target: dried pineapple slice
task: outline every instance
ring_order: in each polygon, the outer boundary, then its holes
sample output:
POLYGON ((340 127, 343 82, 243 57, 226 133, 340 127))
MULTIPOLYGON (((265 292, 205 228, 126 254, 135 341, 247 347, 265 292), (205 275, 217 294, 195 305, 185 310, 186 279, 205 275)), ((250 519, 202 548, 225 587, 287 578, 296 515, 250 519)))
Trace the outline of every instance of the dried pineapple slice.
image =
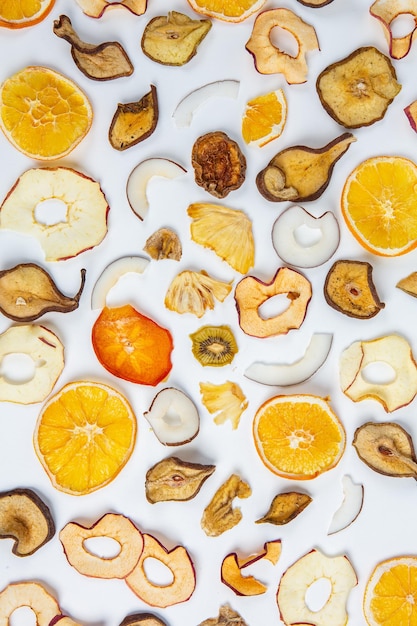
POLYGON ((193 220, 191 227, 191 237, 195 242, 211 249, 234 269, 245 275, 254 264, 254 241, 251 221, 243 211, 229 208, 225 206, 207 203, 193 203, 188 208, 188 214, 193 220))
POLYGON ((165 298, 165 306, 171 310, 181 314, 186 313, 191 313, 195 315, 200 319, 207 309, 213 309, 215 305, 215 299, 223 302, 231 290, 231 283, 217 280, 208 275, 203 269, 201 272, 186 270, 179 273, 172 281, 167 291, 165 298))
POLYGON ((202 398, 202 402, 206 408, 211 414, 215 414, 214 420, 216 424, 222 424, 230 419, 233 430, 238 427, 242 413, 248 407, 248 402, 239 385, 231 381, 227 381, 221 384, 208 383, 200 383, 200 391, 202 398))

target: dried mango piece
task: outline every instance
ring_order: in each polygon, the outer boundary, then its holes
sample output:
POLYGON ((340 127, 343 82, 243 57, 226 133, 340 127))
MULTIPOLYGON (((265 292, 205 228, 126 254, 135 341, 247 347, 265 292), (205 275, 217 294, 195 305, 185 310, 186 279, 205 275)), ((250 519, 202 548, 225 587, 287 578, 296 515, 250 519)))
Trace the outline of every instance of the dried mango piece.
POLYGON ((142 97, 139 101, 125 104, 118 104, 117 108, 110 125, 109 134, 109 140, 113 148, 121 151, 127 149, 148 138, 154 131, 158 122, 159 112, 156 86, 152 85, 150 91, 142 97))
POLYGON ((222 424, 229 420, 231 421, 232 429, 236 429, 239 424, 241 415, 248 405, 248 402, 239 385, 231 381, 227 381, 220 384, 208 383, 199 383, 200 391, 204 405, 210 413, 215 415, 214 420, 216 424, 222 424))
POLYGON ((240 508, 233 508, 233 502, 235 498, 246 498, 250 496, 252 492, 250 486, 236 474, 232 474, 218 489, 210 502, 204 510, 201 522, 201 527, 208 536, 218 536, 237 525, 241 521, 242 515, 240 508))
POLYGON ((330 269, 325 279, 324 292, 325 298, 328 304, 335 309, 351 317, 362 319, 368 319, 375 316, 385 305, 380 301, 374 284, 372 278, 372 266, 367 262, 352 260, 337 260, 330 269))
POLYGON ((177 457, 168 457, 159 462, 149 469, 146 475, 145 487, 147 500, 152 503, 163 501, 186 501, 195 497, 200 490, 203 484, 212 474, 216 469, 214 465, 205 465, 184 461, 177 457))

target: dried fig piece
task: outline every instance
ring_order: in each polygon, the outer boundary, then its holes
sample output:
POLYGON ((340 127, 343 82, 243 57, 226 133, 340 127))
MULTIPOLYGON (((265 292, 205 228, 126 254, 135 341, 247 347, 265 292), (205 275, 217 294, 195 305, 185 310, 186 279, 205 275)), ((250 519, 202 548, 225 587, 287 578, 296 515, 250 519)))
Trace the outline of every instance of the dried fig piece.
POLYGON ((169 259, 179 261, 182 255, 182 247, 181 242, 177 234, 172 230, 168 228, 160 228, 151 235, 145 242, 144 251, 147 252, 152 259, 157 260, 169 259))
POLYGON ((0 493, 0 538, 12 538, 14 542, 12 549, 13 554, 20 557, 29 556, 35 552, 52 538, 55 533, 55 524, 49 508, 35 492, 29 489, 18 488, 0 493))
POLYGON ((380 423, 367 422, 355 430, 353 445, 360 459, 376 472, 393 477, 412 477, 417 479, 417 460, 412 439, 408 432, 398 424, 391 422, 380 423))
POLYGON ((372 278, 372 267, 370 263, 361 261, 347 260, 337 260, 330 269, 326 277, 324 287, 324 295, 327 303, 335 309, 351 317, 362 319, 368 319, 375 316, 380 310, 384 308, 385 304, 380 301, 374 284, 372 278))
POLYGON ((274 156, 267 166, 257 174, 256 183, 259 191, 267 200, 275 202, 286 201, 294 201, 292 202, 315 200, 322 194, 329 184, 334 166, 356 139, 351 133, 344 133, 320 149, 303 146, 295 146, 285 149, 274 156))
POLYGON ((417 272, 412 272, 412 273, 400 280, 395 286, 400 289, 406 293, 414 297, 417 297, 417 272))
POLYGON ((212 474, 216 469, 214 465, 205 465, 184 461, 177 457, 169 457, 159 462, 149 469, 146 475, 145 487, 147 500, 152 503, 163 501, 186 501, 195 497, 200 490, 203 484, 212 474))
POLYGON ((146 56, 159 63, 171 66, 181 66, 189 62, 196 54, 199 45, 210 30, 212 25, 211 21, 207 19, 198 20, 176 11, 171 11, 165 16, 157 16, 148 23, 144 30, 141 42, 142 50, 146 56))
POLYGON ((206 619, 197 626, 248 626, 241 616, 228 605, 222 605, 219 610, 219 614, 218 617, 206 619))
POLYGON ((279 494, 274 497, 266 514, 256 521, 256 523, 271 523, 277 525, 282 525, 286 524, 294 519, 312 502, 312 498, 308 494, 299 492, 292 491, 279 494))
POLYGON ((77 294, 72 297, 67 297, 58 290, 54 282, 46 270, 33 263, 23 263, 11 268, 0 272, 0 311, 9 318, 16 321, 32 322, 48 312, 53 311, 66 313, 73 311, 78 308, 80 298, 84 288, 85 280, 85 270, 81 270, 81 285, 77 294))
POLYGON ((246 159, 237 143, 225 133, 220 131, 214 131, 199 137, 193 145, 191 158, 194 170, 196 183, 212 195, 218 198, 224 198, 233 190, 237 189, 244 183, 246 171, 246 159))
POLYGON ((74 61, 78 68, 83 74, 92 79, 101 81, 115 79, 120 77, 129 76, 133 73, 134 68, 126 52, 121 44, 114 41, 101 43, 97 45, 84 42, 78 36, 73 28, 69 17, 65 15, 61 15, 53 24, 53 32, 59 37, 69 42, 71 46, 71 54, 74 61))
POLYGON ((246 498, 250 496, 252 492, 250 486, 245 482, 236 474, 232 474, 218 489, 210 502, 204 510, 201 522, 201 527, 208 536, 218 536, 237 525, 240 521, 242 517, 241 509, 232 507, 234 498, 246 498))
POLYGON ((395 69, 388 57, 372 46, 358 48, 347 57, 327 67, 317 78, 316 87, 321 103, 329 115, 341 125, 352 129, 370 125, 382 119, 391 103, 402 87, 397 81, 395 69))
POLYGON ((160 618, 153 614, 146 612, 137 613, 131 614, 125 617, 122 621, 119 626, 167 626, 167 623, 160 618))
POLYGON ((154 131, 156 127, 159 115, 157 92, 155 85, 151 85, 150 91, 142 97, 139 101, 125 104, 118 104, 117 108, 110 125, 109 134, 109 140, 113 148, 122 151, 127 149, 148 138, 154 131))

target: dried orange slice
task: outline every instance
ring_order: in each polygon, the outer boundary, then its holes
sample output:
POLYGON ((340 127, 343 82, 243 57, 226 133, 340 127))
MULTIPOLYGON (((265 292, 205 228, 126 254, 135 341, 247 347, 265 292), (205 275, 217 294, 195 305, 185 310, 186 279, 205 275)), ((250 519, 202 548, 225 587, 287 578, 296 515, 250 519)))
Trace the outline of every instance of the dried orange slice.
POLYGON ((19 28, 28 27, 36 24, 43 20, 50 12, 55 4, 55 0, 0 0, 0 26, 11 28, 19 28))
POLYGON ((92 124, 93 114, 91 105, 87 97, 75 83, 65 76, 51 69, 41 66, 28 66, 6 79, 0 87, 0 127, 12 145, 29 157, 41 160, 48 160, 60 158, 70 153, 87 134, 92 124))
POLYGON ((253 433, 256 448, 262 461, 271 471, 280 476, 292 479, 311 479, 332 468, 338 463, 345 449, 345 430, 339 419, 331 408, 326 398, 305 394, 275 396, 263 403, 254 416, 253 433))
POLYGON ((216 18, 224 21, 233 22, 240 22, 244 20, 254 13, 261 9, 267 0, 188 0, 191 7, 197 12, 203 15, 216 18))
POLYGON ((284 91, 280 89, 255 97, 247 102, 242 122, 242 136, 246 144, 262 147, 278 137, 282 134, 285 125, 287 114, 287 103, 284 91))
POLYGON ((380 562, 373 571, 366 585, 364 597, 364 615, 369 626, 411 626, 417 623, 417 556, 399 556, 380 562))
POLYGON ((398 256, 408 252, 417 246, 417 215, 415 209, 415 191, 417 184, 417 165, 409 159, 398 156, 376 156, 368 159, 359 164, 348 177, 344 186, 341 199, 341 209, 348 228, 363 247, 372 253, 383 256, 398 256))
POLYGON ((136 418, 128 401, 121 393, 111 387, 101 383, 85 381, 77 381, 68 384, 46 402, 39 416, 34 433, 34 447, 37 455, 52 483, 58 490, 75 495, 83 495, 88 494, 110 483, 119 473, 130 457, 135 443, 137 426, 136 418))

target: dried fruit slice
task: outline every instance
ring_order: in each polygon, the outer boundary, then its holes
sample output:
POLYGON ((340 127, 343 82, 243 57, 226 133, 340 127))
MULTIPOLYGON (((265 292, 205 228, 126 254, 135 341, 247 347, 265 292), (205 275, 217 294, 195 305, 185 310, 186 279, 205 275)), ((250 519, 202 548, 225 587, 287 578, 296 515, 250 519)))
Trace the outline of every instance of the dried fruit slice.
POLYGON ((409 52, 416 34, 417 26, 415 21, 417 17, 417 8, 414 0, 375 0, 369 9, 371 15, 379 20, 383 28, 383 32, 386 40, 389 46, 389 53, 392 58, 397 59, 403 59, 409 52), (397 17, 402 15, 409 15, 413 17, 415 26, 408 33, 402 36, 395 36, 393 32, 393 23, 397 17))
POLYGON ((250 486, 236 474, 232 474, 218 489, 212 498, 209 504, 205 507, 201 520, 201 527, 207 535, 213 537, 218 536, 237 525, 242 520, 242 514, 241 509, 237 507, 233 507, 233 502, 235 498, 248 498, 252 493, 250 486))
POLYGON ((408 105, 404 108, 404 112, 409 122, 412 129, 416 132, 417 132, 417 100, 414 100, 408 105))
POLYGON ((400 280, 395 286, 400 289, 406 293, 414 297, 417 297, 417 272, 412 272, 412 273, 400 280))
POLYGON ((271 74, 282 73, 289 84, 298 84, 306 82, 308 74, 308 67, 306 57, 308 53, 319 50, 319 44, 314 27, 304 21, 294 12, 286 8, 274 8, 262 12, 256 17, 251 35, 246 44, 246 48, 254 58, 256 70, 262 74, 271 74), (293 56, 287 53, 274 44, 271 39, 272 31, 277 27, 289 32, 296 40, 298 47, 297 54, 293 56))
POLYGON ((246 159, 238 144, 222 131, 214 131, 201 136, 194 142, 192 149, 191 160, 195 176, 195 182, 209 193, 218 198, 224 198, 232 191, 240 188, 245 179, 246 171, 246 159))
POLYGON ((0 625, 7 626, 12 615, 15 610, 21 607, 29 607, 33 612, 36 617, 36 622, 38 626, 48 626, 52 620, 61 614, 61 610, 55 597, 39 582, 25 581, 10 583, 0 593, 0 625))
POLYGON ((0 6, 0 27, 12 28, 13 29, 28 27, 35 25, 45 19, 52 9, 56 0, 18 0, 13 2, 3 1, 0 6))
POLYGON ((20 557, 30 556, 51 539, 55 533, 55 524, 49 508, 46 504, 33 490, 20 488, 0 493, 0 537, 13 539, 12 553, 20 557))
POLYGON ((177 127, 181 128, 190 126, 196 111, 202 105, 209 99, 213 97, 228 97, 236 99, 239 91, 240 81, 231 79, 226 79, 206 84, 201 87, 194 90, 186 95, 177 105, 172 116, 177 127))
POLYGON ((254 239, 251 221, 243 211, 234 209, 219 205, 202 203, 194 203, 188 206, 187 214, 192 218, 191 235, 193 241, 211 249, 237 271, 244 274, 254 265, 254 239), (236 246, 236 241, 239 241, 239 246, 236 246))
POLYGON ((317 396, 305 394, 285 395, 272 397, 261 405, 255 415, 253 425, 253 435, 256 448, 261 459, 268 469, 280 476, 297 480, 311 479, 336 466, 344 452, 346 440, 344 428, 338 417, 331 408, 327 399, 317 396))
POLYGON ((84 139, 91 127, 93 116, 92 107, 86 95, 74 82, 65 76, 49 68, 40 66, 28 66, 7 78, 0 87, 0 128, 13 146, 31 159, 48 160, 61 158, 67 155, 84 139))
POLYGON ((104 11, 110 8, 124 7, 134 14, 139 16, 146 12, 147 4, 147 0, 120 0, 115 2, 112 0, 76 0, 77 3, 86 15, 95 18, 99 18, 103 15, 104 11))
POLYGON ((210 30, 212 25, 211 20, 197 20, 177 11, 171 11, 166 15, 152 18, 143 31, 141 46, 143 53, 154 61, 169 66, 182 66, 189 62, 196 54, 199 46, 210 30))
POLYGON ((373 266, 369 263, 364 261, 348 260, 338 260, 332 266, 326 276, 324 287, 324 295, 327 303, 332 307, 340 312, 352 317, 360 319, 368 319, 373 317, 381 311, 386 305, 380 301, 372 277, 373 266))
POLYGON ((281 135, 285 126, 287 114, 287 102, 285 94, 281 88, 258 96, 251 99, 246 103, 245 109, 242 121, 242 136, 246 144, 262 147, 266 145, 281 135))
POLYGON ((182 247, 181 242, 176 232, 168 228, 160 228, 147 238, 143 250, 148 253, 151 258, 155 260, 171 259, 176 261, 180 261, 182 254, 182 247))
POLYGON ((130 76, 133 72, 134 68, 126 52, 121 44, 115 41, 101 43, 97 45, 84 42, 79 37, 73 28, 70 20, 67 15, 62 15, 53 23, 53 32, 59 37, 69 42, 71 46, 71 54, 74 61, 80 71, 88 77, 94 80, 110 80, 125 76, 130 76))
POLYGON ((364 495, 364 488, 362 484, 354 483, 352 479, 349 475, 344 475, 342 478, 343 494, 343 500, 340 506, 335 512, 332 518, 328 531, 329 535, 337 533, 351 525, 356 519, 362 510, 364 495))
POLYGON ((225 21, 230 22, 240 22, 246 19, 251 15, 259 10, 264 4, 266 0, 188 0, 191 7, 199 13, 225 21))
POLYGON ((145 316, 128 304, 120 307, 104 307, 93 326, 92 333, 92 341, 95 354, 104 368, 114 375, 134 383, 154 386, 166 379, 172 368, 171 355, 173 344, 171 333, 153 320, 145 316))
POLYGON ((96 282, 92 290, 91 297, 91 307, 93 310, 98 309, 103 309, 106 305, 108 293, 118 282, 124 275, 131 273, 142 274, 146 269, 150 261, 143 256, 125 256, 112 261, 102 272, 96 282))
POLYGON ((220 607, 218 617, 213 618, 209 618, 200 623, 198 626, 227 626, 231 625, 236 626, 248 626, 241 616, 229 606, 227 604, 220 607))
POLYGON ((279 494, 274 497, 266 514, 254 522, 257 523, 271 523, 277 525, 285 525, 294 519, 312 502, 312 498, 308 494, 299 492, 292 491, 290 492, 284 492, 279 494))
POLYGON ((312 8, 319 8, 326 5, 330 4, 333 0, 298 0, 299 2, 305 6, 312 8))
POLYGON ((231 329, 229 326, 221 325, 223 326, 203 326, 195 332, 190 335, 192 342, 192 353, 202 366, 223 366, 231 363, 238 350, 235 338, 231 329))
POLYGON ((69 259, 100 244, 106 235, 108 227, 107 220, 109 209, 108 203, 99 183, 83 173, 64 167, 54 168, 32 168, 23 173, 17 180, 6 196, 0 208, 0 229, 8 229, 34 237, 39 242, 45 255, 46 261, 56 261, 69 259), (66 210, 65 220, 60 222, 60 216, 51 215, 50 223, 46 224, 37 219, 36 208, 49 201, 54 201, 53 208, 59 215, 61 202, 66 210))
POLYGON ((154 503, 162 501, 187 501, 193 498, 197 495, 205 481, 212 475, 216 468, 214 465, 206 465, 185 461, 177 457, 168 457, 159 462, 147 471, 146 476, 145 485, 146 497, 149 502, 154 503))
POLYGON ((315 200, 322 194, 329 184, 335 164, 345 153, 349 147, 356 139, 351 133, 345 133, 321 148, 312 148, 304 146, 295 146, 285 149, 274 156, 265 168, 258 173, 256 181, 259 192, 268 200, 273 202, 288 201, 294 202, 315 200))
POLYGON ((248 402, 246 397, 238 384, 227 380, 225 383, 216 384, 212 383, 200 383, 200 392, 203 404, 210 413, 215 415, 214 420, 215 424, 222 424, 229 420, 231 421, 232 429, 236 429, 238 427, 242 413, 247 409, 248 402))
POLYGON ((328 557, 318 550, 314 549, 300 558, 288 568, 281 578, 278 589, 277 600, 281 618, 285 624, 293 625, 303 622, 321 624, 343 625, 347 623, 348 617, 346 610, 346 606, 350 592, 357 584, 357 576, 348 558, 344 555, 332 557, 328 557), (312 611, 308 606, 305 598, 307 589, 317 580, 326 579, 331 585, 330 595, 322 608, 312 611))
POLYGON ((109 132, 109 141, 113 148, 120 151, 125 150, 148 138, 155 130, 157 125, 159 114, 157 91, 155 86, 151 84, 151 89, 138 101, 125 104, 119 103, 110 125, 109 132))
POLYGON ((216 299, 223 302, 231 291, 231 282, 220 281, 210 276, 203 270, 199 272, 188 270, 184 270, 175 277, 170 284, 166 293, 164 302, 166 307, 171 310, 181 314, 189 313, 201 318, 208 309, 214 309, 216 299))
POLYGON ((365 341, 355 341, 342 352, 339 363, 340 383, 343 392, 355 402, 370 398, 379 402, 387 412, 391 412, 409 404, 417 394, 417 365, 409 343, 403 336, 392 334, 365 341), (374 364, 381 364, 393 372, 393 376, 384 378, 379 382, 367 373, 367 367, 374 364))
POLYGON ((252 575, 245 576, 241 570, 265 558, 275 565, 278 561, 281 553, 281 540, 274 540, 276 541, 265 542, 263 550, 247 557, 242 557, 235 552, 228 554, 223 560, 221 566, 221 578, 222 582, 232 589, 237 595, 244 596, 253 596, 262 594, 267 591, 267 586, 252 575))
POLYGON ((344 186, 341 199, 342 214, 349 229, 358 242, 367 250, 381 256, 398 256, 408 252, 417 246, 417 223, 414 207, 415 187, 417 183, 417 165, 410 160, 399 156, 378 156, 367 159, 359 164, 348 177, 344 186))
POLYGON ((66 385, 46 402, 39 415, 34 433, 34 446, 36 454, 52 483, 58 490, 74 495, 88 494, 108 484, 115 479, 130 458, 135 444, 137 427, 136 418, 129 403, 123 395, 113 388, 101 383, 85 381, 76 381, 66 385))
POLYGON ((163 445, 182 445, 189 442, 196 437, 199 431, 200 423, 199 413, 195 404, 185 393, 178 389, 172 387, 168 387, 161 390, 154 398, 149 409, 144 414, 144 416, 150 424, 155 435, 163 445))
POLYGON ((321 72, 316 81, 316 87, 321 103, 330 116, 343 126, 347 128, 357 128, 370 125, 382 119, 391 103, 402 87, 397 81, 396 72, 388 57, 372 46, 358 48, 347 57, 329 66, 321 72))
POLYGON ((167 623, 160 618, 153 614, 145 612, 130 614, 123 619, 119 626, 168 626, 167 623))

